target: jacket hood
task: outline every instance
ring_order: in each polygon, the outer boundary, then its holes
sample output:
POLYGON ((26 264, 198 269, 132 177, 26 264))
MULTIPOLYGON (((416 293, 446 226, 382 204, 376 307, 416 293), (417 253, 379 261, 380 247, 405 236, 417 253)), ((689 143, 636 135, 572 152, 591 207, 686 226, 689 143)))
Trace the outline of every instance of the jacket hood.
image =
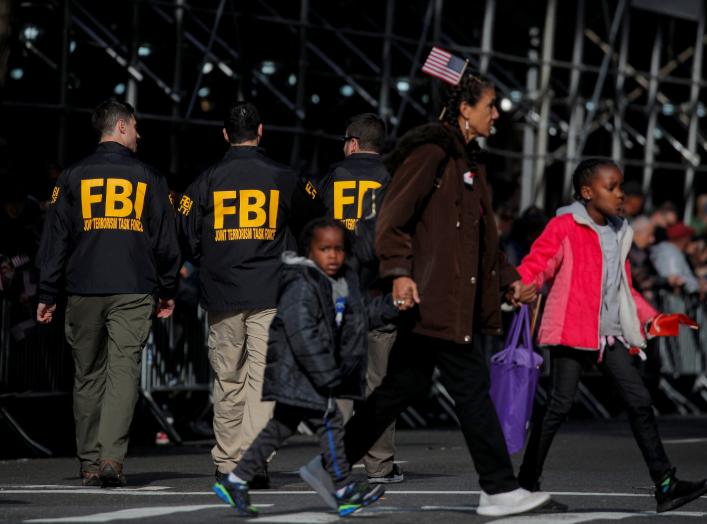
MULTIPOLYGON (((302 272, 309 271, 317 275, 325 278, 331 282, 338 280, 328 275, 311 260, 292 251, 286 251, 281 254, 282 266, 280 281, 281 286, 288 283, 292 280, 301 277, 302 272)), ((344 263, 338 277, 345 277, 351 272, 351 268, 346 261, 344 263)))
MULTIPOLYGON (((592 229, 597 230, 597 225, 589 215, 586 209, 586 206, 580 202, 576 201, 571 204, 557 209, 556 216, 559 216, 567 214, 572 214, 576 222, 582 224, 592 227, 592 229)), ((626 219, 618 216, 609 216, 607 221, 617 233, 622 238, 628 227, 628 223, 626 219)))
POLYGON ((485 153, 474 140, 465 145, 461 132, 447 125, 437 122, 417 126, 405 134, 398 142, 394 150, 385 156, 382 160, 391 176, 415 148, 427 144, 438 145, 452 158, 466 157, 468 163, 472 166, 478 163, 485 163, 485 153))

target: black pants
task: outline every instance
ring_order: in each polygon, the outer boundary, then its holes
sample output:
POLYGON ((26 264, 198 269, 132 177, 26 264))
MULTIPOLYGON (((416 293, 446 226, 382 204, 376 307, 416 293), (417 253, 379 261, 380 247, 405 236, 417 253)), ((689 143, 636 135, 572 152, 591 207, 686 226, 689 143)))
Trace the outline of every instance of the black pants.
MULTIPOLYGON (((593 351, 584 351, 566 347, 557 347, 550 350, 552 365, 552 387, 546 410, 537 410, 519 474, 522 486, 531 486, 538 481, 542 473, 544 463, 555 435, 573 405, 582 370, 597 360, 598 354, 593 351)), ((625 346, 617 341, 614 346, 608 346, 605 351, 602 362, 597 365, 598 369, 611 380, 623 401, 634 437, 642 453, 653 480, 657 483, 671 466, 659 435, 649 393, 625 346)))
POLYGON ((455 410, 483 490, 490 494, 512 491, 518 487, 499 422, 489 395, 489 372, 488 365, 480 348, 469 345, 463 345, 401 331, 390 356, 387 373, 381 384, 356 411, 346 427, 345 444, 348 461, 352 465, 361 459, 389 424, 415 399, 427 394, 431 386, 431 379, 435 366, 439 368, 442 383, 455 401, 455 410))
POLYGON ((345 454, 343 440, 344 425, 342 416, 335 404, 327 413, 283 404, 278 402, 275 407, 273 417, 259 434, 243 456, 233 473, 243 480, 250 482, 257 473, 265 469, 268 458, 291 436, 295 433, 300 422, 306 422, 318 435, 321 447, 323 464, 334 481, 337 489, 347 484, 350 477, 350 466, 345 454))

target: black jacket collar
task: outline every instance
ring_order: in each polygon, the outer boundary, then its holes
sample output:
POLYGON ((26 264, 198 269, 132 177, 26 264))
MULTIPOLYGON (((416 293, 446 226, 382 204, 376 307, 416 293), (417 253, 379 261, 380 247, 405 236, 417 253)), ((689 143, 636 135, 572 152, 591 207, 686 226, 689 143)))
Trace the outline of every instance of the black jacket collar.
POLYGON ((101 153, 114 153, 123 155, 128 156, 134 156, 134 154, 131 150, 119 143, 115 141, 105 141, 98 144, 96 148, 96 152, 101 153))
POLYGON ((231 146, 225 154, 223 159, 226 161, 232 160, 238 158, 246 158, 264 155, 264 149, 258 146, 231 146))

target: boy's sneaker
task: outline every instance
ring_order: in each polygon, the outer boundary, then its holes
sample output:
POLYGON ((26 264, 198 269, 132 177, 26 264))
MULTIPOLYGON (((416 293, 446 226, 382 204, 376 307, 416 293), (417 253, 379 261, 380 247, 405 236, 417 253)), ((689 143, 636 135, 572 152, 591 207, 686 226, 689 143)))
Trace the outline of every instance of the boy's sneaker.
POLYGON ((368 482, 371 484, 386 484, 399 483, 404 481, 404 475, 401 468, 397 464, 393 464, 392 470, 387 474, 383 476, 376 477, 368 476, 368 482))
MULTIPOLYGON (((253 478, 249 483, 249 489, 254 489, 258 490, 263 489, 270 489, 270 477, 266 468, 265 473, 261 474, 256 474, 253 478)), ((223 482, 223 480, 228 478, 229 473, 223 473, 216 469, 215 476, 216 482, 223 482)))
POLYGON ((334 496, 335 488, 333 481, 323 466, 321 459, 321 455, 317 455, 309 462, 300 468, 298 472, 300 476, 320 497, 331 509, 338 511, 338 504, 334 496))
POLYGON ((250 499, 247 483, 233 483, 226 478, 214 484, 213 489, 217 496, 232 507, 234 507, 241 516, 257 516, 258 512, 256 508, 250 504, 250 499))
POLYGON ((668 472, 660 483, 656 487, 655 496, 657 503, 657 512, 660 513, 676 509, 694 500, 707 493, 707 479, 695 482, 686 481, 680 480, 675 477, 675 467, 668 472))
POLYGON ((386 490, 381 484, 371 485, 366 482, 351 482, 344 487, 342 493, 336 492, 335 496, 338 506, 338 514, 343 517, 351 514, 379 500, 386 490))
POLYGON ((512 491, 490 495, 483 491, 481 493, 479 503, 477 510, 477 515, 498 517, 523 513, 540 508, 546 504, 551 500, 549 494, 541 491, 535 492, 530 492, 522 488, 519 488, 512 491))

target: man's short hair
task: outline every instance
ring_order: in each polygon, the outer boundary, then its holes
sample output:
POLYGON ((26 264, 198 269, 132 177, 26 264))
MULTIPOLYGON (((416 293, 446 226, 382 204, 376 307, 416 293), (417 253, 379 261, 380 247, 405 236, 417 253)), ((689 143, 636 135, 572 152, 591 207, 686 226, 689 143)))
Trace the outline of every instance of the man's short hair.
POLYGON ((380 153, 385 145, 387 135, 384 121, 377 115, 373 113, 364 113, 350 118, 347 127, 347 135, 358 138, 360 149, 380 153))
POLYGON ((101 136, 105 135, 112 134, 115 127, 119 120, 123 120, 128 121, 135 116, 135 110, 133 106, 126 102, 122 102, 114 98, 110 98, 99 105, 94 111, 92 115, 92 126, 101 136))
POLYGON ((224 127, 229 138, 230 144, 237 144, 256 139, 258 128, 261 123, 259 114, 255 106, 248 102, 239 101, 232 104, 228 110, 224 120, 224 127))

